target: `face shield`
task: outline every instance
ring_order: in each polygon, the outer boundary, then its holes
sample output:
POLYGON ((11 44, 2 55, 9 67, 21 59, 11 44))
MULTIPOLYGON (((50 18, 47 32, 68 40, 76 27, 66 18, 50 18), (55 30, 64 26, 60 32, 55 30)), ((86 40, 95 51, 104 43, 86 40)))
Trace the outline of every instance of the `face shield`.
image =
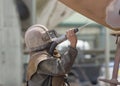
POLYGON ((47 32, 43 34, 42 39, 44 41, 49 41, 47 40, 54 41, 56 38, 57 40, 58 35, 56 31, 54 30, 48 30, 50 31, 45 31, 47 32))

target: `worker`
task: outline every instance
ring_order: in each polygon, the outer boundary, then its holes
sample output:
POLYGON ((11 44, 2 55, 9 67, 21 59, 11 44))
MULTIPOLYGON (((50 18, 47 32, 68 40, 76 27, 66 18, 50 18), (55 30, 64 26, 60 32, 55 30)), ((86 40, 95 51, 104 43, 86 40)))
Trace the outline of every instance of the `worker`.
POLYGON ((53 30, 49 31, 45 26, 39 24, 35 24, 37 25, 34 25, 29 28, 28 29, 25 34, 25 42, 28 49, 29 50, 30 58, 27 69, 27 73, 26 78, 27 82, 27 86, 69 86, 69 84, 67 78, 67 74, 70 70, 78 53, 76 48, 77 38, 76 34, 75 34, 73 29, 66 31, 66 36, 70 43, 70 45, 68 51, 64 52, 63 56, 62 54, 61 56, 56 49, 52 52, 54 52, 52 56, 49 52, 51 45, 54 41, 58 37, 56 32, 53 30))

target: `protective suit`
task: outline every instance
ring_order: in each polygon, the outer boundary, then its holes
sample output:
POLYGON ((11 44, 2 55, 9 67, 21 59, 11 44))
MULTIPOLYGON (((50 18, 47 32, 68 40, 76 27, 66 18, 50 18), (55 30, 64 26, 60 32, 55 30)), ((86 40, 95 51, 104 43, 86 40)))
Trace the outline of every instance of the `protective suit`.
POLYGON ((74 61, 77 54, 77 49, 73 47, 69 46, 69 50, 67 51, 62 55, 59 54, 55 49, 54 54, 55 55, 50 55, 48 51, 50 46, 50 44, 57 36, 56 37, 52 35, 49 33, 47 28, 43 26, 38 24, 31 27, 26 31, 25 36, 25 41, 26 45, 30 52, 30 59, 28 65, 27 72, 27 76, 26 78, 27 82, 27 86, 68 86, 66 78, 67 77, 66 75, 70 70, 72 66, 74 61), (48 82, 49 80, 49 84, 48 82))

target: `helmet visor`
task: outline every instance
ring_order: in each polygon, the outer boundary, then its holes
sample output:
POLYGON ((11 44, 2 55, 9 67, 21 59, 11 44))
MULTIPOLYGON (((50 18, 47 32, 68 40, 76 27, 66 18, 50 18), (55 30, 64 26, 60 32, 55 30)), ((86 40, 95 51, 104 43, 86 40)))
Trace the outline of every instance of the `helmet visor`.
POLYGON ((43 40, 46 41, 50 40, 53 41, 58 37, 57 32, 54 30, 50 30, 46 32, 43 36, 43 40))

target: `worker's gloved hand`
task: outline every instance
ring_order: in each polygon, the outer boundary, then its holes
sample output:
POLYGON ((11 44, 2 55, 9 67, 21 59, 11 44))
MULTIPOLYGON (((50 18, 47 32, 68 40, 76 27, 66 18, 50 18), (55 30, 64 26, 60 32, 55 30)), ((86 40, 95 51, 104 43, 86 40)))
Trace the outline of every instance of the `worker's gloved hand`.
POLYGON ((74 48, 76 48, 77 41, 77 37, 74 31, 74 29, 71 29, 67 31, 66 34, 67 38, 70 42, 70 46, 74 48))

